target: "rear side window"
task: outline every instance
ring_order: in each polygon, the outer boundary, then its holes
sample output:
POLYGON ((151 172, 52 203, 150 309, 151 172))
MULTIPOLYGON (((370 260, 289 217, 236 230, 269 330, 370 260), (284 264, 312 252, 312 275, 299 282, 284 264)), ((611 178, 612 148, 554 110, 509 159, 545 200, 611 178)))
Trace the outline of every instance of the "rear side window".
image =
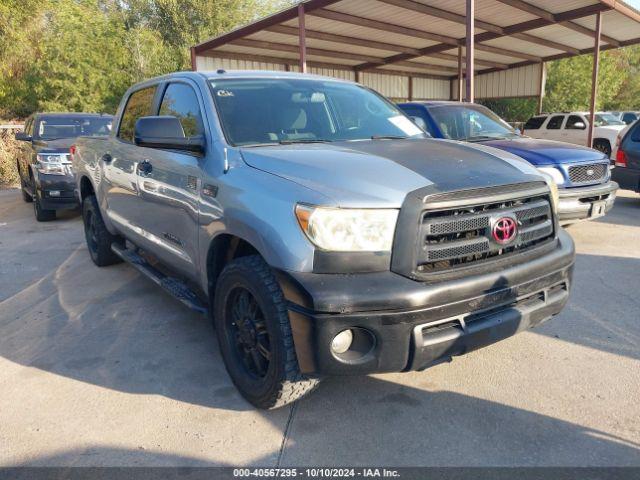
POLYGON ((640 142, 640 122, 638 122, 632 127, 631 136, 630 134, 631 141, 636 142, 640 142))
POLYGON ((559 115, 551 118, 548 123, 546 127, 546 129, 550 129, 554 130, 555 129, 560 129, 563 121, 564 119, 564 115, 559 115))
POLYGON ((161 115, 168 115, 177 117, 179 119, 186 137, 192 137, 203 133, 203 122, 199 103, 195 92, 191 86, 183 83, 172 83, 167 88, 164 94, 159 113, 161 115))
POLYGON ((626 112, 622 117, 622 121, 623 121, 628 124, 629 123, 631 123, 638 119, 638 116, 634 113, 630 112, 626 112))
POLYGON ((436 136, 434 131, 426 117, 425 112, 420 108, 412 106, 402 106, 401 109, 406 114, 411 117, 417 117, 421 118, 424 122, 426 126, 426 131, 432 136, 436 136))
POLYGON ((536 130, 540 128, 544 122, 547 117, 545 116, 536 116, 538 117, 533 117, 528 120, 525 124, 523 128, 525 130, 536 130))
POLYGON ((152 110, 153 100, 156 88, 155 86, 142 89, 135 92, 130 96, 125 107, 117 136, 122 140, 133 143, 134 139, 134 130, 135 124, 138 118, 151 115, 153 114, 152 110))

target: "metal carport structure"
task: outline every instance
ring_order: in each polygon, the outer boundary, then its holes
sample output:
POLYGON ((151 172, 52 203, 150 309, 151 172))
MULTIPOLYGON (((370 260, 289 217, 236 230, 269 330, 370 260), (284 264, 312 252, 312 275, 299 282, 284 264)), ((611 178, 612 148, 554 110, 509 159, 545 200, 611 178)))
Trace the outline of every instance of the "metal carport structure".
POLYGON ((545 62, 582 54, 594 54, 591 105, 591 129, 597 93, 597 75, 600 51, 640 43, 640 12, 617 0, 407 0, 307 0, 297 5, 199 44, 191 48, 192 69, 196 70, 231 69, 263 69, 311 72, 358 81, 394 99, 456 99, 470 101, 479 98, 537 97, 540 105, 545 83, 545 62))

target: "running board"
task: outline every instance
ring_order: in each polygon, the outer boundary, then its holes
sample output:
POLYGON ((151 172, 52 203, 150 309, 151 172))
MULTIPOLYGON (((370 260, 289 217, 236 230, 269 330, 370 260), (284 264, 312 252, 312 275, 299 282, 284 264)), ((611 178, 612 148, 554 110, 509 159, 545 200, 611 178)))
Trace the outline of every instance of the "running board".
POLYGON ((206 306, 194 292, 182 281, 174 277, 167 276, 147 262, 143 257, 134 251, 118 245, 114 243, 111 248, 113 252, 163 289, 191 309, 202 314, 206 314, 208 310, 206 306))

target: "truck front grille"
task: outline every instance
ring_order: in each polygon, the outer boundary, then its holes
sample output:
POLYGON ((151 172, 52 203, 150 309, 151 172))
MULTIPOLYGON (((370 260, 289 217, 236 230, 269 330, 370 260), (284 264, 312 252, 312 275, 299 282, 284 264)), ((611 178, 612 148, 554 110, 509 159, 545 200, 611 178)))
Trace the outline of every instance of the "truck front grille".
POLYGON ((578 165, 569 167, 568 171, 571 182, 575 184, 590 183, 600 181, 605 178, 607 171, 607 165, 603 163, 596 164, 578 165))
POLYGON ((426 210, 422 212, 421 223, 419 230, 419 249, 415 273, 419 276, 460 268, 523 252, 554 238, 554 222, 549 198, 547 194, 485 204, 475 204, 438 210, 426 210), (493 238, 492 229, 495 223, 504 216, 515 220, 517 227, 516 236, 509 243, 501 245, 493 238))

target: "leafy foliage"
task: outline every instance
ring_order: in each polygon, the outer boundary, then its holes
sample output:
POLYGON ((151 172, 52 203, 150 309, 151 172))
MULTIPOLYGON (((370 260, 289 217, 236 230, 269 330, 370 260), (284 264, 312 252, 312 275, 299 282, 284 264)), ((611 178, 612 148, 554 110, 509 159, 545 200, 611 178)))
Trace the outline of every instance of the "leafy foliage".
POLYGON ((0 4, 0 118, 24 117, 34 111, 99 111, 113 113, 123 93, 130 85, 143 79, 173 71, 190 68, 189 46, 254 19, 290 2, 285 0, 3 0, 0 4))

